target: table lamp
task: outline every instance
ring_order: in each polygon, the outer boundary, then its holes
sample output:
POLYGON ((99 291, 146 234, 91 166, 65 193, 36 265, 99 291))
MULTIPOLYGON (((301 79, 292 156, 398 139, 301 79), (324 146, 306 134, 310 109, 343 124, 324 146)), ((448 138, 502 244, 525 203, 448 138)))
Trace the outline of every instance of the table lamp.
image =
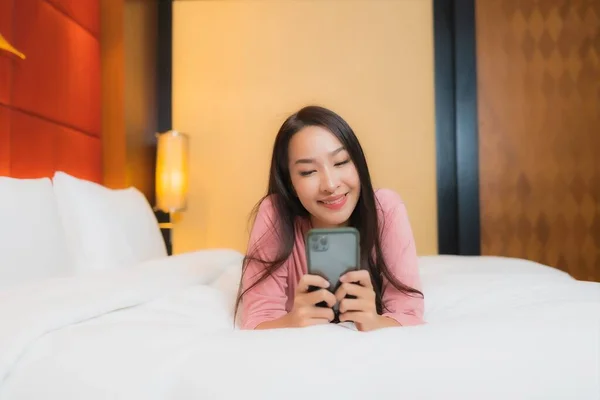
POLYGON ((175 130, 169 130, 169 131, 157 134, 157 149, 155 190, 156 198, 156 204, 155 209, 163 212, 169 215, 169 221, 168 225, 161 225, 161 228, 171 228, 173 214, 178 213, 185 210, 187 206, 189 165, 189 139, 188 135, 182 133, 175 130))

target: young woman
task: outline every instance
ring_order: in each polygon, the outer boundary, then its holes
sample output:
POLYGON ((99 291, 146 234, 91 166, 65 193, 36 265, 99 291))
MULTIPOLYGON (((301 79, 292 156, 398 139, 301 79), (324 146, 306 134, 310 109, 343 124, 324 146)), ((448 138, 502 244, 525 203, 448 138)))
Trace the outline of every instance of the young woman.
POLYGON ((288 117, 279 130, 273 149, 267 195, 259 202, 246 256, 244 260, 240 290, 236 304, 236 313, 241 310, 241 329, 266 329, 290 327, 301 327, 332 322, 334 315, 332 308, 315 306, 324 301, 331 307, 339 301, 339 322, 352 321, 360 331, 369 331, 385 327, 419 325, 423 323, 424 304, 415 245, 405 205, 396 193, 386 188, 374 191, 363 151, 352 129, 339 115, 325 108, 310 105, 288 117), (360 231, 363 270, 348 272, 341 278, 342 284, 335 293, 327 290, 328 282, 319 276, 307 274, 304 237, 310 228, 330 228, 350 225, 360 231), (309 286, 318 286, 320 290, 308 292, 309 286), (349 294, 356 298, 345 298, 349 294))

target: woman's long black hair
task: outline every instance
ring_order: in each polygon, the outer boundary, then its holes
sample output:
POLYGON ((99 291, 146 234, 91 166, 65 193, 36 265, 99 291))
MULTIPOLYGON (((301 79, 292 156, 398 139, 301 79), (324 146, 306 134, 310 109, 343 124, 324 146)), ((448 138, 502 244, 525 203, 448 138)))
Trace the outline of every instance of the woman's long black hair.
POLYGON ((368 269, 376 295, 376 307, 379 314, 383 312, 382 298, 383 292, 383 278, 387 279, 396 289, 405 294, 423 296, 422 292, 406 285, 396 279, 390 272, 382 253, 380 238, 380 229, 375 197, 366 160, 361 146, 351 127, 335 112, 319 106, 307 106, 287 118, 282 125, 276 137, 272 154, 267 194, 258 202, 252 214, 255 216, 263 200, 270 195, 276 215, 274 220, 276 235, 280 240, 278 252, 274 259, 265 260, 258 257, 256 247, 248 250, 243 260, 242 275, 242 283, 247 265, 251 262, 258 262, 264 265, 263 274, 245 289, 241 285, 235 305, 235 314, 237 314, 240 303, 243 299, 244 294, 275 272, 289 257, 293 249, 295 238, 294 226, 297 217, 309 218, 309 214, 295 195, 290 176, 288 150, 292 136, 306 126, 319 126, 331 132, 340 141, 347 151, 357 170, 361 186, 359 199, 349 221, 349 225, 356 228, 360 233, 360 250, 362 266, 368 269))

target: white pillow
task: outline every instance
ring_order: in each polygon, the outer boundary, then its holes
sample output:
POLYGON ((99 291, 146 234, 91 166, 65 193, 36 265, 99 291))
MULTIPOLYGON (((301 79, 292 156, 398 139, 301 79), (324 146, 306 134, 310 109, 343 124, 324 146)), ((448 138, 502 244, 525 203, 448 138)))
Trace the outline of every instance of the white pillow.
POLYGON ((53 177, 54 191, 65 230, 68 246, 78 272, 129 267, 140 262, 167 256, 166 248, 155 216, 151 207, 142 193, 133 187, 117 190, 110 189, 98 184, 71 176, 59 170, 53 177))
POLYGON ((5 177, 0 177, 0 290, 6 289, 12 286, 52 277, 70 275, 73 271, 70 264, 63 230, 54 196, 51 182, 49 178, 33 179, 17 179, 5 177))

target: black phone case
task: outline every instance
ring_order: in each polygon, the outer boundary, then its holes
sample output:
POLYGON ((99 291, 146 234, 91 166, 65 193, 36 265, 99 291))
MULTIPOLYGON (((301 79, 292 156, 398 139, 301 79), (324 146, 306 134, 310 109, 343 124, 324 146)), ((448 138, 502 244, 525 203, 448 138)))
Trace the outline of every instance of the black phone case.
MULTIPOLYGON (((330 285, 328 289, 333 293, 340 287, 339 277, 349 271, 360 269, 360 238, 359 233, 355 228, 345 227, 346 228, 324 229, 313 229, 308 232, 306 239, 306 252, 308 273, 321 276, 329 281, 330 285)), ((333 306, 334 316, 333 323, 339 323, 339 314, 338 303, 333 306)), ((320 307, 328 307, 327 302, 321 302, 316 305, 320 307)), ((310 292, 320 289, 320 288, 312 286, 308 288, 310 292)), ((355 298, 355 296, 348 295, 347 298, 355 298)))

